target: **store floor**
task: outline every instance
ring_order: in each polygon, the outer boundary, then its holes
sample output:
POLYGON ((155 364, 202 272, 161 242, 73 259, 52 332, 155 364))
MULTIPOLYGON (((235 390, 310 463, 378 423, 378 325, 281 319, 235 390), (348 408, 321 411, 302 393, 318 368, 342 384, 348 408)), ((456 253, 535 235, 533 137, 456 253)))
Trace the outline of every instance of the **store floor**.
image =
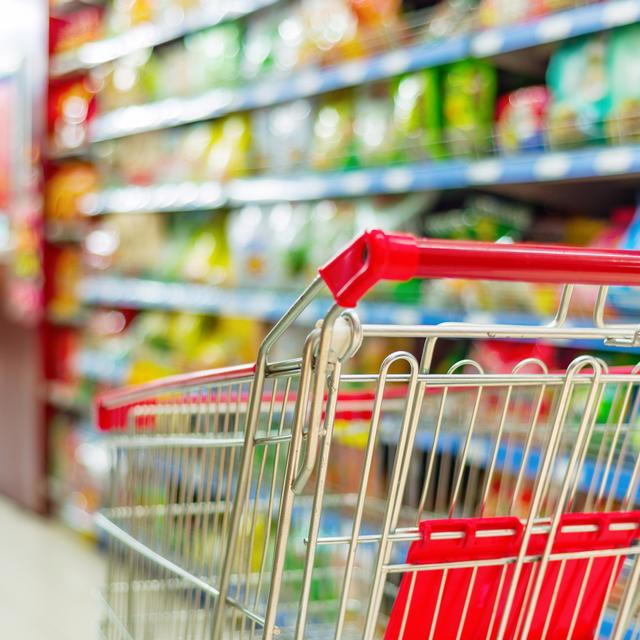
POLYGON ((103 559, 94 547, 57 522, 35 516, 15 506, 5 498, 0 497, 0 638, 8 640, 90 640, 97 637, 98 621, 100 609, 97 593, 101 585, 104 566, 103 559))

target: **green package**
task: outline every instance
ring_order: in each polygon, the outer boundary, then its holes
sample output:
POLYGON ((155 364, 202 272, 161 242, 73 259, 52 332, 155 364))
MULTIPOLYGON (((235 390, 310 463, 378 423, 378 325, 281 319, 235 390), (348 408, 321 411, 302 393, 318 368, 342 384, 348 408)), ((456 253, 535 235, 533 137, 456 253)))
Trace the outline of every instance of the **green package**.
POLYGON ((551 58, 547 72, 547 84, 551 92, 551 101, 547 117, 549 143, 553 147, 563 147, 583 144, 595 141, 602 141, 604 137, 604 121, 611 105, 611 96, 606 64, 607 52, 607 35, 599 34, 565 43, 551 58))
POLYGON ((640 58, 638 54, 640 47, 640 25, 635 24, 615 30, 610 36, 608 48, 609 52, 607 63, 611 95, 611 104, 606 124, 607 137, 614 142, 631 141, 636 142, 640 140, 640 58))
POLYGON ((319 104, 313 130, 313 142, 310 154, 310 163, 313 168, 319 170, 341 169, 350 168, 356 165, 353 154, 354 130, 354 106, 352 96, 349 92, 341 92, 325 97, 319 104))
POLYGON ((486 61, 478 60, 464 60, 446 67, 443 79, 443 102, 444 134, 448 150, 454 155, 466 155, 485 152, 492 149, 492 132, 496 98, 497 75, 495 67, 486 61))
POLYGON ((428 69, 401 76, 393 81, 393 101, 392 132, 394 143, 394 162, 409 162, 421 160, 425 158, 441 158, 446 154, 442 139, 442 112, 439 85, 439 73, 437 69, 428 69))
POLYGON ((185 37, 185 47, 193 63, 192 70, 197 73, 198 77, 194 79, 194 92, 201 91, 218 86, 228 86, 237 82, 239 78, 239 70, 240 52, 243 33, 239 24, 235 22, 228 22, 185 37))

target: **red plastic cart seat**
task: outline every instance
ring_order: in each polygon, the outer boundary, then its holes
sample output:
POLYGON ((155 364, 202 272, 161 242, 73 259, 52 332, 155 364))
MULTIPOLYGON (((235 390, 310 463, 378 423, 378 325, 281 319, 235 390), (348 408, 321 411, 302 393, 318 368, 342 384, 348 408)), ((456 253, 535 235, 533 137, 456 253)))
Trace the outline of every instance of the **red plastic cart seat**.
MULTIPOLYGON (((434 623, 433 639, 489 640, 497 636, 514 570, 514 562, 507 565, 502 589, 499 584, 504 565, 483 566, 473 567, 432 569, 417 571, 402 637, 407 640, 428 639, 434 623), (446 570, 446 577, 439 604, 438 597, 446 570), (464 609, 469 588, 471 592, 465 616, 464 609), (498 606, 494 615, 495 603, 500 589, 498 606), (462 633, 458 637, 459 627, 463 619, 462 633)), ((576 608, 578 612, 571 637, 575 640, 593 639, 605 601, 612 572, 616 570, 616 580, 622 567, 616 556, 567 560, 561 576, 559 560, 549 562, 527 640, 541 639, 547 618, 551 616, 545 637, 549 640, 567 640, 576 608), (587 584, 581 594, 583 578, 587 584)), ((408 564, 434 564, 517 557, 524 527, 516 517, 497 518, 477 518, 422 521, 419 526, 423 539, 411 544, 407 559, 408 564), (456 539, 433 539, 433 534, 461 533, 456 539), (485 532, 503 531, 503 535, 481 535, 485 532)), ((581 513, 563 514, 551 553, 627 548, 640 533, 640 511, 612 513, 581 513), (595 525, 596 531, 574 531, 580 525, 595 525), (611 525, 636 525, 622 528, 611 525)), ((509 615, 505 638, 521 640, 520 631, 524 600, 529 600, 533 581, 540 565, 539 561, 525 563, 519 578, 514 602, 509 615)), ((412 581, 412 571, 403 576, 384 639, 395 640, 399 638, 412 581)), ((549 535, 545 532, 532 534, 526 555, 540 555, 543 551, 549 535)))

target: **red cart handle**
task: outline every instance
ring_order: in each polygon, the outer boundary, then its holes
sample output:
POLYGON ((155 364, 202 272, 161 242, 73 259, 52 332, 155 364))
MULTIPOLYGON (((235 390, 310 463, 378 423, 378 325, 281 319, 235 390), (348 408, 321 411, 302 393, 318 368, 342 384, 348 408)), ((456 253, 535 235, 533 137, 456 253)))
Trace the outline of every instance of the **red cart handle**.
POLYGON ((426 238, 417 238, 407 234, 387 234, 379 229, 365 232, 318 271, 332 293, 336 302, 343 307, 355 307, 362 297, 381 280, 405 281, 414 277, 429 278, 457 278, 477 280, 496 280, 564 284, 583 284, 640 286, 640 252, 617 250, 582 248, 554 245, 514 244, 438 240, 426 238))

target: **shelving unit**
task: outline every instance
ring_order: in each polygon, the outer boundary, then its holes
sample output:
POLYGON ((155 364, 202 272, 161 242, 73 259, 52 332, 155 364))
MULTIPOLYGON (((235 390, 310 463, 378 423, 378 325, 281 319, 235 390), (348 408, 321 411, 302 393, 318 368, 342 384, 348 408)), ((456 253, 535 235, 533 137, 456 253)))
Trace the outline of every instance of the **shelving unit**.
POLYGON ((74 50, 53 55, 50 61, 50 77, 57 78, 87 70, 147 48, 153 47, 168 43, 184 36, 224 22, 244 17, 274 4, 278 0, 242 0, 233 3, 233 7, 222 8, 218 6, 204 7, 184 12, 178 11, 168 12, 164 22, 143 24, 133 28, 127 32, 84 44, 74 50))
POLYGON ((443 40, 390 51, 370 58, 343 63, 324 69, 307 69, 283 78, 270 78, 235 89, 213 90, 204 94, 188 98, 173 98, 150 104, 127 107, 100 115, 92 122, 89 137, 93 143, 139 133, 173 127, 219 117, 240 111, 270 106, 300 98, 313 96, 397 76, 404 73, 443 65, 472 57, 485 58, 508 55, 562 41, 577 36, 595 33, 615 27, 634 23, 640 20, 640 3, 636 0, 614 0, 606 3, 584 6, 547 16, 526 24, 485 30, 473 35, 448 38, 443 40))
MULTIPOLYGON (((100 188, 79 201, 78 217, 71 226, 47 225, 45 235, 50 245, 81 244, 86 232, 112 214, 139 214, 165 212, 174 217, 212 211, 222 214, 242 206, 383 196, 421 192, 451 192, 474 191, 502 194, 536 203, 593 211, 612 201, 632 202, 640 170, 640 144, 625 144, 581 146, 559 150, 524 151, 506 155, 492 154, 329 171, 300 170, 283 172, 269 170, 221 181, 180 180, 160 184, 142 180, 140 184, 100 188)), ((613 0, 579 6, 518 24, 475 31, 430 42, 420 42, 323 67, 310 66, 226 87, 215 87, 190 97, 174 97, 99 113, 88 124, 86 140, 73 149, 50 148, 50 162, 99 161, 101 146, 118 145, 129 136, 172 129, 318 96, 472 58, 491 60, 499 69, 521 72, 539 79, 554 48, 570 39, 640 22, 640 0, 613 0)), ((86 318, 94 309, 182 312, 215 316, 248 318, 268 324, 280 318, 296 296, 291 289, 237 288, 116 275, 109 272, 84 274, 77 292, 85 311, 74 317, 49 317, 50 326, 81 330, 86 318)), ((167 16, 167 23, 142 25, 124 34, 83 45, 77 50, 51 57, 51 81, 60 81, 141 50, 167 45, 189 34, 225 22, 246 18, 277 3, 273 0, 249 1, 232 6, 167 16)), ((365 323, 436 324, 443 322, 489 322, 531 325, 549 320, 533 313, 470 312, 370 299, 357 309, 365 323)), ((87 346, 79 352, 75 365, 78 378, 105 386, 121 385, 129 380, 129 363, 87 346)), ((48 402, 55 410, 85 412, 87 408, 73 386, 56 386, 55 380, 48 393, 48 402)), ((618 348, 591 341, 561 343, 559 347, 620 352, 618 348)), ((320 301, 299 318, 301 326, 308 326, 327 309, 329 301, 320 301)), ((638 348, 623 350, 630 355, 640 353, 638 348)), ((419 446, 429 447, 427 434, 419 446)))
POLYGON ((111 188, 86 197, 81 205, 83 215, 90 216, 112 213, 142 213, 150 211, 189 211, 219 209, 240 206, 250 203, 270 203, 282 201, 302 201, 401 193, 499 187, 503 185, 537 187, 546 192, 545 197, 552 198, 551 189, 587 179, 604 183, 635 180, 640 173, 640 145, 626 145, 610 147, 595 147, 559 152, 531 152, 473 160, 459 159, 332 172, 301 172, 288 175, 270 175, 233 179, 225 183, 189 183, 111 188))

